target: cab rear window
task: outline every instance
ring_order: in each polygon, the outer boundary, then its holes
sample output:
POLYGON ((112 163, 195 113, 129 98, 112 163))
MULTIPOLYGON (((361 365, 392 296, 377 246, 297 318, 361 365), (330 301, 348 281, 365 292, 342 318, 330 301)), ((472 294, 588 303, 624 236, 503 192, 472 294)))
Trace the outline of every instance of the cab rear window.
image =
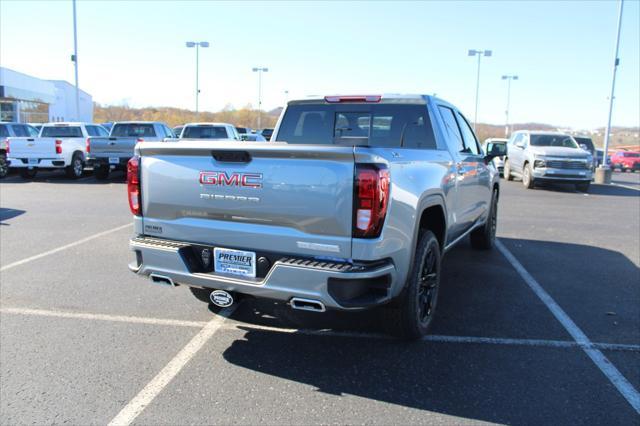
POLYGON ((186 126, 183 131, 182 138, 211 139, 228 139, 229 137, 227 134, 226 128, 222 126, 186 126))
POLYGON ((436 144, 430 120, 425 105, 380 104, 373 105, 367 104, 332 105, 320 104, 289 105, 286 111, 279 129, 277 140, 295 144, 339 145, 436 149, 436 144))
POLYGON ((81 128, 78 126, 51 126, 49 127, 43 127, 41 137, 59 137, 63 138, 68 137, 83 137, 81 128))
POLYGON ((117 124, 112 128, 111 136, 116 137, 155 137, 156 135, 154 129, 153 124, 142 124, 125 123, 121 124, 117 124))

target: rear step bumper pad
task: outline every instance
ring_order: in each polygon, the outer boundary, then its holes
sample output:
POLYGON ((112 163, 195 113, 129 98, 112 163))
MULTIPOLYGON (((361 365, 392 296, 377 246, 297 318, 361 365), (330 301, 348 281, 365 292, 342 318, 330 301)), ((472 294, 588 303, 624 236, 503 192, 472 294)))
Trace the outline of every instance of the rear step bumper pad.
POLYGON ((316 265, 304 265, 305 262, 292 262, 291 258, 284 258, 280 261, 276 261, 264 278, 245 279, 211 273, 191 272, 179 250, 192 244, 153 238, 136 237, 130 240, 130 249, 136 253, 136 260, 128 265, 131 271, 141 276, 158 275, 168 277, 175 283, 191 286, 225 290, 260 297, 288 302, 293 298, 311 299, 321 301, 328 309, 349 310, 357 310, 386 303, 394 293, 397 273, 394 265, 390 262, 364 269, 354 268, 321 268, 316 265), (338 301, 331 296, 329 289, 329 282, 366 282, 370 280, 375 286, 383 279, 389 283, 387 293, 371 299, 360 295, 348 303, 338 301))

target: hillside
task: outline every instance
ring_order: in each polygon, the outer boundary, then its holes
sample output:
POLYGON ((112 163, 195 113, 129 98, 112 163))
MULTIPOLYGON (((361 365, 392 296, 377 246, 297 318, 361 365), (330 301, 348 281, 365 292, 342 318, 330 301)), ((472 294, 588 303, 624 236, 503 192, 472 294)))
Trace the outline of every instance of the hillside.
MULTIPOLYGON (((201 112, 196 116, 195 112, 190 110, 170 107, 157 107, 133 108, 126 106, 113 106, 94 104, 94 119, 97 123, 127 120, 164 121, 172 127, 189 122, 225 122, 244 127, 258 128, 257 123, 258 112, 249 105, 237 110, 230 106, 218 112, 201 112)), ((613 127, 612 131, 611 146, 640 145, 640 128, 613 127)), ((505 137, 505 125, 499 125, 480 123, 477 126, 477 136, 482 141, 490 137, 505 137)), ((541 123, 530 122, 512 124, 512 130, 528 129, 535 130, 559 130, 558 126, 541 123)), ((276 108, 261 114, 262 128, 273 128, 283 108, 276 108)), ((601 147, 603 142, 604 128, 599 128, 591 131, 575 131, 564 129, 562 130, 575 134, 585 134, 590 135, 596 145, 601 147)))

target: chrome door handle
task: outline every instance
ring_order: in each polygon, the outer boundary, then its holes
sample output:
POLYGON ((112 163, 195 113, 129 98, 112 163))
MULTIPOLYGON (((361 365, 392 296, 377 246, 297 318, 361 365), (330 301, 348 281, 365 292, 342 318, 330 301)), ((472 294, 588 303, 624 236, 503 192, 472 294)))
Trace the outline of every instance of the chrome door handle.
POLYGON ((463 164, 464 163, 458 162, 460 163, 456 163, 456 169, 458 174, 460 175, 464 175, 463 164))

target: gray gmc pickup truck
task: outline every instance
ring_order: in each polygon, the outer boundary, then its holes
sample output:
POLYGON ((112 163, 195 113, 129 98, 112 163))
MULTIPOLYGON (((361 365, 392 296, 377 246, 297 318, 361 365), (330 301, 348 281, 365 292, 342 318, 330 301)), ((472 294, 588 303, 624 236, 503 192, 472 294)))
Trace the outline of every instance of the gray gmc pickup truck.
POLYGON ((501 153, 484 154, 466 118, 453 106, 438 98, 420 95, 331 96, 289 102, 281 116, 269 143, 188 141, 138 144, 128 166, 128 196, 136 231, 129 244, 135 255, 129 269, 160 284, 189 286, 196 296, 220 306, 229 306, 240 294, 272 299, 289 304, 292 309, 320 312, 327 310, 358 310, 382 306, 390 332, 405 338, 418 338, 426 334, 436 311, 443 253, 468 235, 474 248, 490 249, 495 241, 500 176, 490 160, 501 153))

